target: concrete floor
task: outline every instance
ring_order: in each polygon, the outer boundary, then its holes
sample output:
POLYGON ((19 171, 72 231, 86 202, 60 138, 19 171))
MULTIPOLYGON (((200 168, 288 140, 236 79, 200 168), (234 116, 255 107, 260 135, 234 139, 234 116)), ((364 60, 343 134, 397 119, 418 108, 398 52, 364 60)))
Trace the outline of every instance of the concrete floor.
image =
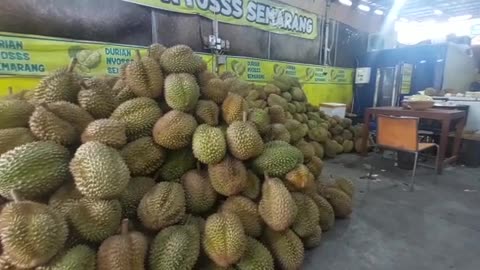
POLYGON ((307 253, 303 269, 336 270, 472 270, 480 270, 480 168, 450 167, 438 179, 438 185, 433 183, 434 175, 432 169, 420 168, 416 178, 417 183, 415 192, 409 192, 405 181, 409 180, 410 172, 394 167, 392 161, 375 159, 374 163, 376 167, 375 173, 379 174, 378 179, 371 182, 370 190, 366 192, 366 180, 358 178, 368 173, 364 165, 366 161, 356 155, 343 155, 326 163, 324 173, 348 177, 354 181, 357 188, 354 212, 348 220, 337 220, 334 229, 324 234, 324 240, 321 246, 307 253))

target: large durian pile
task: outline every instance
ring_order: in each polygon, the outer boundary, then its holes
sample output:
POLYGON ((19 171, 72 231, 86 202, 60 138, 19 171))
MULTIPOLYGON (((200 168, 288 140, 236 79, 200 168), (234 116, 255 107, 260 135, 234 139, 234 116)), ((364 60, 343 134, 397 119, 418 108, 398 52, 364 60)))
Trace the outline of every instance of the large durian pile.
POLYGON ((329 181, 320 180, 324 152, 329 155, 329 143, 348 152, 345 142, 351 142, 350 123, 344 120, 327 117, 308 104, 297 82, 282 77, 265 86, 253 86, 227 74, 220 77, 206 70, 206 65, 189 47, 182 45, 167 48, 155 43, 150 48, 148 56, 140 56, 123 68, 120 79, 105 77, 82 79, 73 72, 75 63, 44 78, 35 90, 25 95, 12 96, 0 101, 0 195, 5 200, 0 216, 0 234, 2 250, 0 269, 47 269, 51 270, 130 269, 172 270, 183 269, 301 269, 306 249, 320 245, 322 233, 332 228, 335 218, 347 218, 352 212, 353 184, 344 177, 329 181))

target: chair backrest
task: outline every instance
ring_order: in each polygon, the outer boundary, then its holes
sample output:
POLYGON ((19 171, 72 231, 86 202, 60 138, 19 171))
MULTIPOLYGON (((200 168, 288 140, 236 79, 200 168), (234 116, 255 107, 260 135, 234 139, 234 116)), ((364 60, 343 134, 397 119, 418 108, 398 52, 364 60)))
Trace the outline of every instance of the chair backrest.
POLYGON ((401 117, 382 115, 377 115, 377 144, 385 147, 394 149, 399 150, 414 152, 418 151, 418 126, 419 118, 413 117, 401 117))

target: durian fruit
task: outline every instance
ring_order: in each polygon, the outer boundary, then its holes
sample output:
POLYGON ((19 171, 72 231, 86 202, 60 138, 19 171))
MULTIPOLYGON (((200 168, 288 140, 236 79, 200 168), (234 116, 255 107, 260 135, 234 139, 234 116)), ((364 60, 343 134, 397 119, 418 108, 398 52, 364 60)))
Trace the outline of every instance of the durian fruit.
POLYGON ((281 91, 276 85, 272 84, 266 84, 263 89, 264 89, 264 91, 267 96, 271 94, 277 94, 277 95, 281 94, 281 91))
POLYGON ((230 93, 234 93, 239 95, 244 98, 246 97, 252 88, 250 84, 249 83, 239 79, 237 77, 234 77, 225 79, 224 80, 226 83, 230 93))
MULTIPOLYGON (((203 235, 205 227, 205 223, 206 223, 205 219, 201 217, 189 214, 184 217, 184 218, 181 222, 181 224, 188 225, 192 225, 196 226, 199 231, 200 235, 203 235)), ((203 250, 200 251, 203 252, 203 250)))
POLYGON ((185 45, 178 45, 165 49, 160 57, 160 62, 162 69, 168 73, 190 73, 192 74, 197 71, 196 59, 194 53, 191 48, 185 45))
POLYGON ((153 137, 156 143, 168 149, 176 150, 187 146, 191 143, 194 132, 197 127, 197 123, 195 119, 192 115, 179 111, 175 110, 171 110, 159 119, 155 124, 153 128, 153 137))
POLYGON ((46 263, 56 255, 64 245, 67 238, 68 232, 66 223, 62 216, 58 214, 46 205, 30 201, 21 201, 17 193, 13 190, 10 196, 14 201, 6 204, 2 210, 0 216, 0 236, 2 243, 3 254, 10 264, 18 268, 32 268, 46 263))
POLYGON ((197 127, 193 135, 192 146, 194 156, 201 162, 205 164, 215 164, 221 161, 225 156, 227 148, 227 143, 224 135, 220 128, 210 126, 206 124, 202 124, 197 127))
POLYGON ((111 147, 118 148, 124 146, 127 142, 126 130, 126 126, 123 122, 111 119, 99 119, 92 122, 86 127, 81 136, 82 144, 91 141, 96 141, 104 144, 111 147))
POLYGON ((226 133, 226 138, 229 151, 236 158, 241 160, 245 160, 253 158, 259 155, 263 152, 264 146, 263 140, 258 132, 252 123, 246 121, 247 115, 246 111, 243 114, 243 121, 235 121, 228 126, 226 133))
POLYGON ((260 134, 264 134, 268 132, 270 123, 270 117, 267 111, 263 109, 255 108, 253 108, 249 110, 248 117, 248 121, 252 122, 255 126, 260 134))
POLYGON ((50 142, 33 142, 16 147, 4 153, 0 157, 0 195, 5 198, 12 199, 10 195, 10 190, 15 190, 22 198, 29 199, 33 199, 48 194, 58 188, 63 182, 69 178, 68 164, 70 157, 68 150, 63 146, 50 142))
POLYGON ((342 118, 340 122, 339 122, 342 127, 346 129, 347 128, 349 128, 352 124, 352 120, 348 118, 343 118, 343 120, 342 118))
POLYGON ((201 214, 211 210, 215 203, 217 199, 217 193, 213 188, 210 182, 208 177, 208 173, 200 170, 190 170, 182 176, 181 180, 185 193, 186 205, 188 212, 195 214, 201 214))
POLYGON ((156 183, 152 178, 146 177, 134 177, 130 180, 126 189, 124 190, 119 199, 122 207, 122 212, 124 217, 133 218, 137 218, 137 209, 140 202, 143 197, 150 189, 154 187, 156 183))
POLYGON ((35 109, 33 105, 32 105, 26 101, 22 100, 0 100, 0 129, 12 128, 19 127, 28 127, 29 125, 28 123, 31 115, 35 109))
POLYGON ((73 183, 68 182, 55 191, 49 198, 48 205, 57 212, 61 214, 62 216, 67 217, 67 215, 76 204, 79 203, 83 196, 75 187, 73 183))
POLYGON ((211 126, 215 126, 218 125, 219 112, 220 110, 217 104, 214 102, 210 100, 199 100, 197 103, 195 110, 195 115, 197 122, 202 124, 203 123, 207 124, 211 126))
POLYGON ((266 141, 273 141, 278 140, 290 143, 291 139, 291 135, 290 134, 283 124, 275 123, 271 124, 269 129, 264 136, 266 141))
POLYGON ((345 140, 342 145, 343 147, 343 152, 347 153, 352 152, 353 148, 354 148, 354 144, 353 141, 349 140, 345 140))
POLYGON ((221 205, 221 210, 230 212, 236 215, 240 220, 244 229, 246 235, 256 238, 260 236, 263 230, 263 223, 262 219, 258 213, 257 204, 251 200, 245 197, 241 196, 231 196, 221 205))
POLYGON ((262 239, 266 246, 270 251, 276 263, 276 266, 280 269, 286 270, 295 269, 301 269, 302 264, 304 259, 304 248, 303 244, 301 240, 295 233, 290 230, 286 230, 281 232, 274 231, 270 229, 266 229, 262 239))
POLYGON ((113 269, 122 270, 145 270, 145 260, 147 255, 148 247, 147 238, 142 233, 128 230, 128 219, 124 219, 122 222, 120 235, 111 236, 104 241, 102 243, 99 248, 97 256, 97 270, 109 270, 113 269))
POLYGON ((125 75, 126 81, 131 90, 138 96, 141 97, 156 98, 162 95, 164 82, 163 73, 161 68, 158 62, 154 59, 150 57, 141 57, 139 50, 136 50, 136 57, 134 61, 129 63, 125 70, 125 75))
POLYGON ((152 243, 149 258, 149 269, 154 270, 174 270, 185 269, 183 270, 193 269, 197 261, 200 254, 200 233, 198 229, 195 225, 175 225, 164 229, 157 234, 152 243))
MULTIPOLYGON (((286 102, 291 102, 292 100, 292 95, 288 92, 283 92, 281 96, 286 100, 288 101, 286 102)), ((292 104, 291 104, 291 105, 295 106, 292 104)), ((296 110, 295 108, 294 111, 296 110)))
POLYGON ((342 177, 336 177, 334 181, 335 181, 335 186, 339 189, 346 193, 350 198, 353 198, 355 188, 353 182, 349 179, 342 177))
POLYGON ((150 57, 154 59, 159 63, 160 63, 161 56, 163 53, 167 48, 163 45, 158 43, 153 43, 155 44, 151 44, 148 48, 148 52, 149 56, 150 57))
POLYGON ((304 156, 304 160, 308 162, 309 161, 313 158, 315 154, 315 150, 312 148, 311 144, 302 139, 295 144, 295 147, 300 150, 303 154, 304 156))
POLYGON ((305 94, 301 88, 297 87, 292 87, 290 90, 291 95, 293 100, 301 102, 306 100, 306 98, 305 94))
MULTIPOLYGON (((218 78, 218 76, 214 73, 210 71, 206 70, 208 71, 203 71, 196 74, 198 83, 202 87, 206 86, 210 80, 218 78)), ((221 79, 219 80, 223 82, 223 79, 221 79)), ((203 96, 203 92, 201 89, 202 94, 203 96)), ((212 98, 207 98, 210 99, 212 98)))
POLYGON ((76 187, 86 197, 97 199, 111 199, 119 196, 127 186, 130 179, 130 173, 128 168, 120 154, 117 150, 95 141, 91 141, 84 144, 79 147, 70 163, 70 170, 74 178, 76 187))
POLYGON ((73 58, 70 64, 67 69, 60 69, 45 77, 41 80, 33 92, 33 99, 34 103, 38 104, 43 103, 50 103, 58 101, 67 101, 75 103, 77 100, 77 95, 80 90, 79 76, 73 72, 75 67, 77 63, 77 59, 73 58))
POLYGON ((321 175, 322 170, 324 165, 322 160, 319 158, 315 156, 311 158, 311 160, 307 163, 305 164, 307 168, 308 168, 315 178, 316 178, 321 175))
POLYGON ((281 177, 293 169, 298 164, 303 163, 303 156, 302 152, 295 147, 283 141, 272 141, 264 145, 265 149, 263 153, 255 159, 253 161, 252 165, 254 170, 261 174, 266 173, 272 176, 277 177, 281 177))
POLYGON ((192 111, 195 107, 200 96, 199 87, 194 76, 190 74, 186 73, 173 73, 168 75, 165 79, 165 88, 164 97, 168 106, 175 110, 183 111, 185 112, 192 111))
POLYGON ((81 134, 86 127, 87 127, 90 122, 94 121, 94 119, 86 110, 75 104, 65 101, 59 101, 52 103, 46 104, 46 108, 51 112, 61 119, 71 124, 76 130, 78 134, 81 134))
POLYGON ((187 147, 182 149, 167 152, 167 157, 165 161, 156 174, 155 179, 159 178, 164 181, 172 181, 178 179, 186 172, 191 169, 195 168, 196 162, 190 147, 187 147))
POLYGON ((243 117, 243 113, 247 111, 248 110, 248 106, 246 102, 240 95, 232 93, 229 92, 222 104, 222 115, 223 119, 227 124, 231 124, 235 121, 242 121, 243 117))
POLYGON ((166 159, 166 151, 160 146, 153 141, 152 137, 143 137, 129 143, 121 149, 120 153, 129 169, 132 176, 144 176, 149 175, 157 171, 166 159))
POLYGON ((322 143, 327 141, 328 135, 328 131, 324 128, 322 126, 318 126, 313 128, 308 131, 308 135, 309 139, 322 143))
POLYGON ((298 211, 297 206, 292 196, 282 182, 277 178, 271 178, 266 175, 266 178, 262 186, 262 196, 258 208, 260 216, 270 228, 276 231, 281 231, 285 230, 293 224, 298 211))
POLYGON ((285 179, 289 184, 293 185, 293 187, 297 190, 307 189, 315 186, 315 184, 314 180, 315 180, 314 176, 305 165, 301 164, 300 164, 291 171, 286 174, 285 179))
POLYGON ((141 200, 137 210, 138 217, 144 226, 148 229, 158 231, 166 227, 177 223, 182 220, 185 215, 186 208, 185 193, 181 184, 173 182, 160 182, 148 191, 141 200))
POLYGON ((152 129, 159 118, 162 117, 162 112, 155 100, 144 97, 139 97, 126 101, 118 106, 112 113, 111 118, 112 119, 124 122, 126 125, 126 131, 129 142, 130 141, 146 136, 151 136, 152 132, 152 129))
POLYGON ((267 102, 270 107, 271 107, 276 105, 281 107, 285 110, 289 109, 288 108, 288 101, 281 96, 274 94, 270 94, 268 97, 267 102))
POLYGON ((274 270, 274 263, 273 258, 271 254, 267 248, 261 243, 255 239, 247 236, 247 246, 243 256, 235 265, 235 269, 242 270, 274 270))
POLYGON ((115 96, 115 100, 117 104, 120 104, 126 101, 137 97, 135 94, 128 85, 123 77, 121 77, 115 84, 112 88, 112 92, 115 96))
POLYGON ((327 140, 325 144, 325 155, 330 158, 335 158, 337 154, 338 148, 338 144, 336 141, 332 140, 327 140))
POLYGON ((312 234, 304 238, 302 238, 302 241, 306 249, 312 249, 320 245, 322 237, 322 229, 318 224, 315 228, 315 232, 312 234))
POLYGON ((260 180, 255 173, 250 170, 247 170, 247 186, 243 192, 240 194, 242 195, 253 200, 257 199, 259 197, 261 189, 261 184, 260 180))
POLYGON ((215 191, 225 196, 230 196, 238 194, 245 190, 247 186, 247 171, 245 165, 241 161, 234 158, 227 154, 224 159, 220 163, 208 165, 208 174, 212 185, 215 191))
POLYGON ((35 270, 92 270, 96 270, 96 251, 85 245, 76 245, 66 251, 62 254, 56 257, 47 264, 47 265, 35 268, 35 270))
POLYGON ((100 89, 92 88, 90 89, 82 89, 78 94, 78 102, 80 106, 96 119, 106 118, 110 117, 110 116, 117 106, 116 101, 109 89, 100 89))
POLYGON ((331 187, 327 187, 322 191, 322 195, 326 198, 333 208, 336 217, 339 218, 347 218, 352 212, 352 201, 350 197, 346 193, 339 189, 331 187))
POLYGON ((209 67, 208 65, 210 65, 205 61, 204 61, 202 57, 198 55, 194 55, 195 63, 196 68, 195 73, 196 74, 206 71, 209 67))
POLYGON ((28 128, 18 127, 16 128, 0 129, 0 155, 16 147, 35 141, 36 139, 32 133, 28 128))
POLYGON ((316 156, 321 159, 324 157, 324 150, 323 145, 315 141, 311 141, 308 143, 310 143, 314 151, 316 156))
POLYGON ((76 233, 83 239, 95 243, 99 243, 111 236, 116 232, 121 223, 122 211, 120 202, 117 200, 100 200, 96 199, 82 198, 78 203, 74 205, 68 215, 68 219, 75 233, 76 233))
MULTIPOLYGON (((200 84, 201 86, 200 91, 203 98, 214 101, 215 103, 220 104, 224 101, 227 96, 228 93, 227 88, 227 84, 221 79, 216 78, 210 76, 210 79, 203 78, 203 84, 202 82, 202 78, 200 78, 200 84), (205 83, 205 80, 209 80, 207 81, 205 83)), ((208 74, 210 73, 205 73, 208 74)))
POLYGON ((297 206, 298 211, 294 221, 291 228, 299 237, 303 238, 308 237, 314 234, 319 223, 319 210, 317 206, 313 200, 305 194, 297 192, 293 192, 292 196, 297 206))
POLYGON ((206 220, 205 229, 203 237, 203 244, 204 250, 208 257, 221 267, 228 267, 238 262, 245 252, 247 245, 247 237, 242 226, 241 220, 234 214, 230 212, 221 212, 212 215, 206 220))
POLYGON ((292 142, 298 142, 306 136, 308 131, 308 127, 301 125, 303 124, 297 121, 298 120, 288 119, 290 120, 286 120, 284 125, 289 132, 290 133, 292 142))
POLYGON ((353 134, 350 130, 346 129, 344 129, 342 135, 341 135, 344 140, 352 140, 353 138, 353 134))
POLYGON ((29 122, 30 129, 34 135, 38 140, 48 141, 52 141, 59 144, 66 145, 70 145, 78 141, 79 135, 76 130, 69 122, 65 121, 58 117, 53 113, 49 111, 44 107, 40 105, 36 107, 34 111, 30 117, 29 122))
POLYGON ((286 120, 285 113, 284 109, 280 106, 278 105, 273 105, 275 106, 271 106, 268 108, 268 112, 271 120, 271 123, 285 123, 286 120))
POLYGON ((333 208, 327 200, 317 193, 315 192, 311 192, 313 193, 308 193, 308 194, 313 201, 314 201, 318 208, 319 212, 319 224, 322 230, 323 231, 327 231, 333 227, 335 220, 335 214, 333 208))

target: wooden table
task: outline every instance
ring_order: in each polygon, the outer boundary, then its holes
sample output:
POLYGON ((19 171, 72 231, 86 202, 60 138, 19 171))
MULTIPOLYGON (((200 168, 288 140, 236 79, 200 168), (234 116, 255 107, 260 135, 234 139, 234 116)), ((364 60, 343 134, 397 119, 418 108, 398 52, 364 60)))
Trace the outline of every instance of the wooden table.
POLYGON ((421 111, 406 109, 399 107, 375 107, 373 108, 367 108, 364 115, 364 124, 362 132, 363 133, 362 140, 362 155, 367 155, 367 145, 369 130, 369 124, 375 115, 383 115, 400 116, 417 117, 423 119, 431 119, 441 122, 440 148, 438 153, 441 162, 438 169, 438 173, 441 174, 445 165, 453 162, 457 160, 461 140, 466 121, 466 111, 442 109, 436 109, 434 108, 421 111), (455 122, 455 136, 452 154, 450 158, 445 158, 448 144, 449 130, 452 122, 455 122))

